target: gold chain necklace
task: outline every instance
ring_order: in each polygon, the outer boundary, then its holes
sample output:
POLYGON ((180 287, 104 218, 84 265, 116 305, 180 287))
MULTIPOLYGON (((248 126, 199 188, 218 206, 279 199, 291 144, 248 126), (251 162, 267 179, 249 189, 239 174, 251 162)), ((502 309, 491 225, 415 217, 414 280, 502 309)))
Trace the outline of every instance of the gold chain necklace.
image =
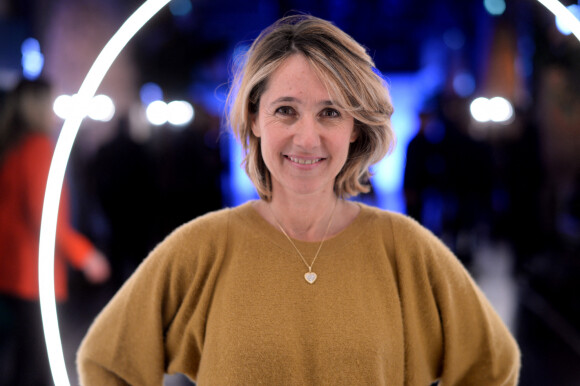
POLYGON ((325 232, 321 242, 311 264, 308 264, 306 260, 300 251, 292 240, 288 235, 283 228, 281 224, 276 217, 270 205, 268 205, 271 213, 279 228, 289 241, 298 253, 305 265, 307 266, 308 270, 304 275, 305 280, 310 284, 313 284, 317 278, 317 274, 314 272, 312 272, 312 268, 318 256, 330 228, 333 218, 334 213, 337 205, 338 197, 334 206, 325 232))

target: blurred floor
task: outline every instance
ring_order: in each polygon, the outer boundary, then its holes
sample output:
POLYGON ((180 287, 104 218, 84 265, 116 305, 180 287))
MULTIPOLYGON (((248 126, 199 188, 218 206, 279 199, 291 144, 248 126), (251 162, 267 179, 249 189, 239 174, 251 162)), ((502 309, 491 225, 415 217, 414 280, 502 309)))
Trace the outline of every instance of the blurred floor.
MULTIPOLYGON (((526 279, 513 277, 514 258, 510 248, 505 244, 487 245, 479 249, 475 255, 472 270, 476 280, 519 343, 522 354, 522 368, 519 385, 532 386, 539 385, 576 386, 580 385, 580 326, 575 326, 551 305, 548 299, 530 286, 526 279)), ((576 294, 561 294, 562 297, 574 297, 576 294)))
MULTIPOLYGON (((475 278, 509 328, 515 335, 520 345, 523 365, 520 384, 524 386, 546 385, 571 386, 580 384, 580 335, 578 326, 574 326, 554 309, 548 300, 532 289, 528 284, 512 276, 513 258, 510 248, 504 244, 481 246, 475 255, 471 269, 475 278)), ((73 289, 71 298, 60 314, 62 336, 66 360, 72 385, 78 384, 78 379, 74 365, 74 356, 79 344, 91 321, 113 293, 114 289, 103 287, 89 287, 81 278, 73 276, 71 285, 73 289)), ((192 385, 188 380, 181 376, 167 376, 164 385, 173 386, 192 385)))

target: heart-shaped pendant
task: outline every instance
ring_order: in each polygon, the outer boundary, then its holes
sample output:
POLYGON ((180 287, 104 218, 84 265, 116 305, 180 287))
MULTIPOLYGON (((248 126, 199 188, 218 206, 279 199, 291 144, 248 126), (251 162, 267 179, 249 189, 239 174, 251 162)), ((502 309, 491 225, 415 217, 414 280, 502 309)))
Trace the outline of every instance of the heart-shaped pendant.
POLYGON ((312 284, 316 281, 317 277, 317 274, 313 272, 306 272, 304 276, 306 281, 310 284, 312 284))

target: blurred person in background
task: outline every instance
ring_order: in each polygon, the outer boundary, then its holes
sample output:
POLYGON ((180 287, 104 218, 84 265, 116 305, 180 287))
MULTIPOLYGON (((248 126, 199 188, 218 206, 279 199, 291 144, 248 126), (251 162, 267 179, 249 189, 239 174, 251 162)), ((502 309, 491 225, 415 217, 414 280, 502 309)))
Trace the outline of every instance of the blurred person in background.
MULTIPOLYGON (((42 208, 47 178, 54 148, 50 132, 54 123, 50 84, 43 80, 22 80, 6 95, 0 118, 0 311, 2 315, 2 343, 0 350, 5 360, 0 377, 0 385, 52 385, 42 328, 39 300, 38 273, 38 248, 42 208)), ((67 191, 65 186, 61 197, 56 238, 55 265, 55 291, 57 302, 64 302, 67 298, 67 263, 82 271, 90 283, 102 283, 110 276, 109 262, 102 253, 96 249, 88 239, 74 230, 68 219, 69 211, 67 191)))
POLYGON ((466 134, 468 124, 460 112, 467 109, 459 98, 441 93, 426 101, 419 115, 419 125, 417 134, 410 141, 407 149, 404 176, 404 192, 408 214, 443 240, 468 269, 472 269, 474 247, 480 239, 486 238, 492 223, 488 218, 491 206, 492 176, 492 157, 489 147, 472 139, 466 134))
POLYGON ((154 178, 153 166, 154 162, 144 145, 133 140, 131 136, 129 119, 125 116, 120 118, 117 124, 115 134, 110 140, 101 145, 91 163, 87 173, 83 173, 92 185, 89 190, 96 192, 96 200, 105 218, 108 232, 101 245, 112 264, 112 276, 110 282, 116 291, 159 240, 154 240, 151 221, 151 212, 159 205, 152 188, 148 186, 154 178))
POLYGON ((280 385, 381 384, 430 385, 439 381, 445 385, 515 385, 518 381, 520 362, 518 346, 496 312, 456 257, 432 233, 408 217, 344 199, 369 191, 370 166, 381 160, 395 143, 391 122, 393 108, 387 88, 365 48, 331 23, 308 15, 296 15, 283 18, 261 33, 248 51, 234 81, 229 100, 231 104, 230 123, 244 149, 246 171, 259 192, 260 199, 204 215, 180 227, 158 245, 95 320, 81 346, 77 359, 82 385, 161 385, 164 373, 183 373, 201 385, 280 385))

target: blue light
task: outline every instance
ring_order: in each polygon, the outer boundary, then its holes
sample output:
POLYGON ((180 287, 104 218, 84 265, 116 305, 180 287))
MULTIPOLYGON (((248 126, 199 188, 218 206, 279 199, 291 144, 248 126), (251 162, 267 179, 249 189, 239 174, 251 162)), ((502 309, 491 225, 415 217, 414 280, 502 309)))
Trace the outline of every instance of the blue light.
POLYGON ((147 106, 154 101, 159 100, 163 100, 163 91, 158 84, 150 82, 143 85, 140 90, 140 95, 141 101, 143 105, 147 106))
POLYGON ((392 125, 395 131, 397 140, 395 149, 391 154, 376 165, 373 169, 375 173, 372 182, 377 194, 379 207, 399 212, 405 212, 405 204, 402 190, 408 143, 415 135, 418 129, 418 115, 420 107, 420 100, 426 96, 426 90, 422 81, 422 73, 415 74, 403 74, 389 75, 388 81, 395 111, 392 117, 392 125))
POLYGON ((500 15, 504 13, 506 8, 506 4, 504 0, 484 0, 484 6, 486 10, 486 11, 492 15, 496 16, 500 15))
POLYGON ((190 0, 173 0, 169 5, 170 10, 173 15, 176 16, 184 16, 191 12, 192 10, 192 5, 190 0))
POLYGON ((24 77, 30 80, 33 80, 39 77, 42 71, 44 64, 44 56, 39 52, 32 52, 22 56, 22 61, 23 73, 24 77))
POLYGON ((37 39, 33 38, 26 38, 21 45, 21 51, 22 55, 26 55, 27 53, 34 52, 40 52, 40 45, 37 39))
POLYGON ((231 191, 228 193, 232 195, 227 200, 232 201, 228 204, 233 206, 241 204, 250 200, 256 199, 259 197, 252 182, 241 165, 243 158, 243 152, 241 146, 234 136, 232 134, 229 138, 229 148, 231 171, 230 179, 231 187, 231 191))
POLYGON ((475 86, 476 86, 474 77, 469 73, 463 72, 456 75, 453 80, 453 89, 459 96, 464 97, 471 95, 475 90, 475 86))
POLYGON ((464 47, 465 41, 465 36, 461 30, 457 28, 453 28, 448 30, 443 34, 443 38, 444 42, 447 46, 449 48, 453 50, 459 50, 464 47))
POLYGON ((26 79, 33 80, 39 77, 42 71, 44 64, 44 57, 40 50, 40 46, 39 41, 33 38, 28 38, 23 41, 21 46, 21 50, 22 56, 21 63, 23 71, 23 75, 26 79))

